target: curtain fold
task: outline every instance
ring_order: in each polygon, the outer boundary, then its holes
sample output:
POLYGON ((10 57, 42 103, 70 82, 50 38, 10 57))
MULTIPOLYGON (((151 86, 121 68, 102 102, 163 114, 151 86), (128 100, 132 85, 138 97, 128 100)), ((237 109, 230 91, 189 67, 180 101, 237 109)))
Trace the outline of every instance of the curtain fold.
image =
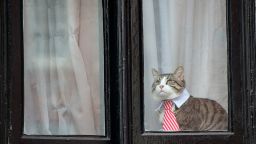
POLYGON ((83 4, 91 0, 24 0, 24 68, 24 87, 25 91, 24 108, 24 134, 33 135, 105 135, 104 124, 99 124, 100 119, 104 119, 104 104, 101 99, 104 99, 103 94, 94 91, 102 91, 103 87, 100 83, 103 83, 103 78, 99 79, 98 75, 103 72, 102 65, 103 61, 99 57, 103 50, 102 38, 103 32, 99 30, 102 25, 102 18, 99 12, 100 6, 99 1, 94 1, 93 3, 83 4), (87 40, 89 38, 83 36, 88 33, 92 34, 96 33, 98 37, 90 37, 93 41, 87 40), (89 21, 91 25, 83 25, 82 21, 89 21), (81 41, 87 41, 87 45, 80 44, 81 41), (91 20, 82 14, 91 15, 91 20), (85 54, 83 49, 91 49, 92 51, 88 50, 85 54), (80 29, 86 29, 83 31, 80 29))
POLYGON ((157 68, 163 73, 169 73, 174 71, 178 65, 184 65, 185 73, 186 87, 192 96, 212 99, 218 102, 228 111, 227 65, 226 11, 226 2, 223 0, 209 0, 205 1, 197 0, 144 0, 143 5, 143 20, 144 42, 144 96, 146 97, 144 102, 145 114, 144 112, 145 121, 144 125, 146 130, 160 130, 161 127, 155 114, 153 114, 159 102, 153 100, 151 93, 151 84, 153 83, 152 68, 157 68))

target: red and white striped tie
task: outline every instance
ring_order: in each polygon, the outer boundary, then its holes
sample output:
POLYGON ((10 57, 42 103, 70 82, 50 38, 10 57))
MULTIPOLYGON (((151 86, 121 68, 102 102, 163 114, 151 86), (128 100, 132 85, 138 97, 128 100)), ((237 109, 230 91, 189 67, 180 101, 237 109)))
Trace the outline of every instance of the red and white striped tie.
POLYGON ((180 129, 175 116, 173 111, 172 110, 172 101, 168 100, 167 100, 165 101, 164 102, 164 107, 165 113, 164 111, 163 126, 163 130, 166 131, 179 131, 180 129))

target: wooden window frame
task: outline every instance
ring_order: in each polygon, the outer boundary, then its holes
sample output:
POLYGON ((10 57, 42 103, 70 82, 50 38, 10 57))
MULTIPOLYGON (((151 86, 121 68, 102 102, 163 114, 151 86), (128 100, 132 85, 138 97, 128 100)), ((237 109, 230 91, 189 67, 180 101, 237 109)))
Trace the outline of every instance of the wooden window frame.
POLYGON ((6 144, 10 143, 15 144, 74 144, 80 143, 87 144, 103 144, 118 143, 122 138, 123 134, 121 124, 121 114, 120 91, 119 87, 120 85, 117 77, 119 77, 118 65, 120 57, 118 55, 119 42, 118 40, 118 26, 120 22, 118 18, 118 11, 117 7, 121 4, 116 0, 102 0, 103 4, 103 22, 104 44, 104 77, 105 117, 105 122, 106 136, 89 135, 69 135, 65 136, 57 135, 59 136, 37 135, 23 135, 23 119, 24 83, 24 74, 23 70, 24 64, 23 49, 24 51, 23 38, 23 0, 2 0, 0 3, 0 13, 1 17, 0 26, 1 37, 0 41, 1 47, 0 55, 2 55, 0 63, 3 68, 1 71, 1 85, 0 90, 1 96, 0 100, 1 115, 0 120, 1 128, 0 133, 1 135, 0 144, 6 144))
POLYGON ((246 1, 240 0, 227 0, 227 24, 228 46, 228 68, 229 98, 229 119, 230 127, 228 132, 191 132, 171 133, 149 132, 144 132, 143 97, 143 35, 142 0, 126 0, 129 4, 124 9, 126 21, 129 23, 124 26, 125 31, 123 34, 127 44, 125 46, 126 52, 124 56, 127 58, 126 67, 127 72, 126 75, 127 79, 123 82, 126 88, 126 96, 128 99, 127 110, 129 118, 129 128, 128 132, 130 137, 128 139, 129 143, 149 144, 158 143, 176 143, 181 144, 194 143, 199 144, 203 143, 212 144, 237 144, 254 143, 255 137, 255 107, 256 103, 255 96, 255 56, 255 27, 254 29, 255 21, 255 0, 250 0, 246 1))
POLYGON ((7 144, 8 140, 8 125, 9 119, 8 114, 8 103, 7 88, 8 90, 7 83, 7 53, 6 55, 7 49, 7 24, 6 7, 6 3, 4 2, 0 2, 0 143, 3 144, 7 144))
POLYGON ((105 40, 105 45, 107 42, 109 58, 108 60, 109 66, 109 89, 108 89, 110 108, 109 127, 105 127, 109 130, 108 136, 104 138, 94 137, 83 137, 79 136, 73 137, 64 137, 60 136, 56 137, 38 136, 24 137, 22 133, 23 79, 23 63, 22 4, 22 0, 1 0, 0 5, 0 81, 0 144, 6 144, 10 143, 15 144, 25 143, 38 144, 75 144, 79 143, 102 144, 133 144, 156 143, 160 144, 174 142, 181 144, 200 144, 198 143, 217 144, 227 143, 234 144, 254 144, 256 140, 256 83, 256 61, 255 38, 255 0, 228 0, 228 9, 229 15, 228 19, 229 27, 229 35, 228 39, 229 49, 229 62, 232 70, 230 73, 231 92, 235 102, 231 107, 241 105, 241 110, 234 108, 240 113, 232 120, 234 128, 232 133, 189 133, 175 134, 143 133, 142 120, 143 116, 142 109, 142 88, 141 83, 143 75, 143 51, 142 18, 142 0, 108 0, 107 5, 103 12, 108 15, 104 17, 105 40))

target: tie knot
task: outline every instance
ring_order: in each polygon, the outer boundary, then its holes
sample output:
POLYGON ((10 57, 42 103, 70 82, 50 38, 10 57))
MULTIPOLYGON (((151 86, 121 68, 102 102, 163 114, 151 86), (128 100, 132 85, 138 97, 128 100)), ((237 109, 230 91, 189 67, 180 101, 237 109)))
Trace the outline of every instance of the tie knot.
POLYGON ((172 110, 172 105, 173 105, 171 100, 168 100, 164 101, 164 109, 167 110, 172 110))

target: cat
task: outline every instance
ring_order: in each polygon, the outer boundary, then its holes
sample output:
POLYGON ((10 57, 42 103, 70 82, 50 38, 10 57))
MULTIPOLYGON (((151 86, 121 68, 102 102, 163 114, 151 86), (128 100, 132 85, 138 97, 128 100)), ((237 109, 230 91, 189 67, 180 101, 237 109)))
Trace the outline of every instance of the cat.
MULTIPOLYGON (((154 81, 152 85, 152 94, 154 98, 162 101, 167 100, 172 100, 175 105, 173 109, 178 125, 179 123, 180 130, 185 131, 221 131, 228 130, 228 117, 227 113, 223 107, 215 101, 213 100, 201 98, 196 98, 190 95, 186 89, 185 86, 184 74, 184 70, 183 66, 178 66, 174 73, 166 74, 161 74, 155 69, 152 70, 154 81)), ((164 115, 164 109, 161 105, 157 110, 160 122, 162 123, 164 115)))

